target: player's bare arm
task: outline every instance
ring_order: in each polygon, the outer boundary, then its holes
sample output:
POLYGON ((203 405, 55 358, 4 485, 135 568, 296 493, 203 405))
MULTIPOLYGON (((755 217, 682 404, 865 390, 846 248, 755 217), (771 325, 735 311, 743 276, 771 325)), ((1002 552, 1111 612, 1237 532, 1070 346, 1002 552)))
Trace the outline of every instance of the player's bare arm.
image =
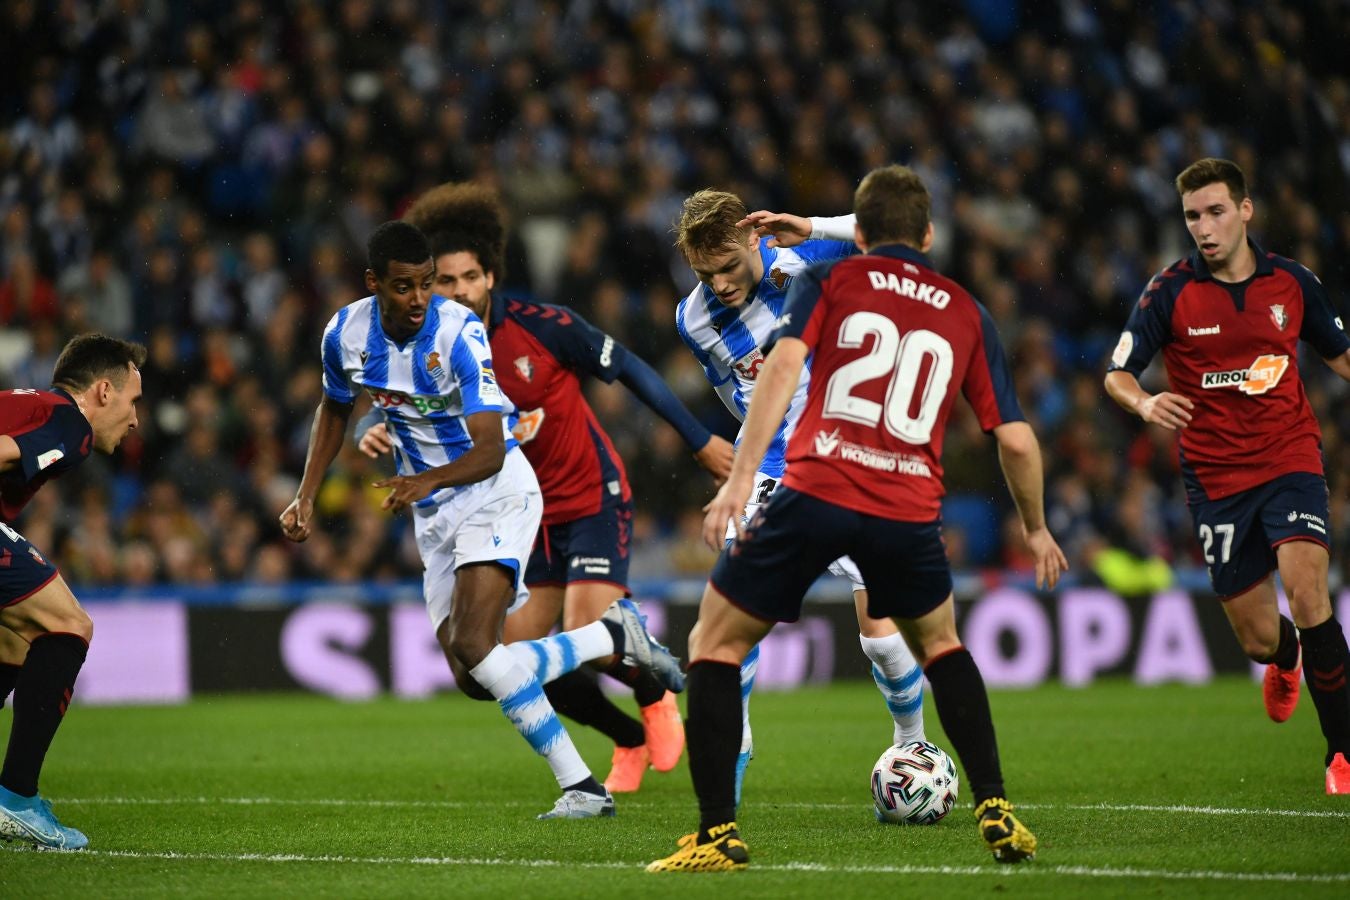
POLYGON ((752 226, 757 235, 765 239, 768 247, 792 247, 814 238, 845 241, 855 241, 855 215, 832 217, 806 217, 785 213, 776 213, 764 210, 750 213, 737 223, 737 227, 752 226))
POLYGON ((744 219, 736 223, 737 227, 753 227, 756 233, 767 240, 767 247, 790 247, 798 245, 809 239, 812 234, 812 224, 808 218, 786 213, 777 213, 764 210, 749 213, 744 219))
POLYGON ((1191 410, 1195 407, 1191 400, 1181 395, 1169 392, 1150 394, 1142 389, 1134 375, 1121 369, 1107 373, 1105 380, 1105 390, 1121 407, 1138 416, 1147 423, 1156 424, 1173 431, 1187 426, 1192 419, 1191 410))
POLYGON ((479 482, 499 472, 505 459, 505 444, 499 412, 489 410, 472 414, 466 420, 473 447, 451 462, 410 476, 396 476, 374 482, 375 487, 391 489, 383 503, 381 507, 397 512, 440 489, 479 482))
POLYGON ((713 434, 703 447, 697 450, 694 455, 699 464, 713 476, 719 486, 725 483, 730 475, 735 455, 733 444, 720 436, 713 434))
POLYGON ((1343 379, 1350 382, 1350 351, 1347 351, 1339 356, 1324 360, 1330 369, 1343 379))
POLYGON ((0 436, 0 471, 5 471, 15 466, 21 457, 21 452, 17 442, 8 434, 0 436))
POLYGON ((710 548, 720 550, 724 544, 727 522, 734 521, 740 533, 740 518, 753 488, 758 461, 762 459, 785 416, 799 381, 808 350, 806 343, 796 338, 784 337, 775 344, 758 375, 755 390, 740 438, 740 451, 736 454, 729 478, 706 508, 703 537, 710 548))
POLYGON ((998 446, 1000 463, 1019 514, 1028 546, 1036 561, 1036 584, 1047 589, 1055 588, 1061 574, 1068 569, 1067 559, 1048 529, 1044 517, 1042 460, 1038 442, 1029 424, 1020 421, 1005 423, 996 427, 994 433, 998 446))
POLYGON ((284 535, 292 541, 303 542, 310 534, 315 498, 328 468, 339 452, 347 430, 347 424, 353 409, 353 404, 343 404, 325 397, 317 408, 312 428, 303 476, 295 498, 281 514, 280 525, 284 535))
POLYGON ((389 436, 386 423, 378 422, 365 431, 358 440, 358 449, 367 456, 373 459, 385 454, 392 452, 393 444, 389 436))

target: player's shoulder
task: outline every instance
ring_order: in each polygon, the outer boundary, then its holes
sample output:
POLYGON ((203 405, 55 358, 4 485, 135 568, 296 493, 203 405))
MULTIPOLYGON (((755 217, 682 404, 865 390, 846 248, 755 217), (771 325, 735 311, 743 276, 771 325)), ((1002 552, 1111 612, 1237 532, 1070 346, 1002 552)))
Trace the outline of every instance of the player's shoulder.
POLYGON ((1197 273, 1194 258, 1188 256, 1177 260, 1161 269, 1151 277, 1142 290, 1139 304, 1141 308, 1146 308, 1154 302, 1173 303, 1186 287, 1196 281, 1197 273))
POLYGON ((797 266, 800 271, 811 265, 829 260, 838 260, 859 254, 859 248, 851 242, 826 239, 810 239, 790 248, 778 248, 779 264, 786 267, 797 266))
POLYGON ((677 304, 675 317, 677 332, 688 342, 704 346, 710 341, 715 341, 717 336, 712 326, 712 307, 721 307, 707 286, 700 283, 682 300, 677 304))
POLYGON ((324 328, 325 333, 336 331, 346 331, 350 328, 369 321, 376 298, 372 295, 354 301, 341 307, 333 313, 324 328))
POLYGON ((571 326, 585 320, 569 306, 516 298, 510 298, 505 301, 504 307, 506 316, 533 331, 571 326))
POLYGON ((0 391, 0 397, 4 402, 6 406, 49 409, 63 406, 75 409, 78 413, 78 408, 72 399, 64 391, 47 389, 29 388, 17 388, 0 391))
POLYGON ((1261 251, 1261 254, 1272 269, 1276 271, 1283 271, 1294 277, 1305 290, 1311 285, 1321 287, 1321 280, 1313 271, 1296 260, 1269 251, 1261 251))

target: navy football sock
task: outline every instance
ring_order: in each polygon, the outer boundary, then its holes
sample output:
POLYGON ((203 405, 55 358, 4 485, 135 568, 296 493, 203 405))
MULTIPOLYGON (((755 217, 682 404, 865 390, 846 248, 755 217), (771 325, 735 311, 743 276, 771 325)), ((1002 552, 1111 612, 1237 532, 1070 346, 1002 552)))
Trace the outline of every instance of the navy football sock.
POLYGON ((698 660, 689 666, 687 679, 688 713, 686 728, 690 770, 700 809, 700 830, 706 839, 709 829, 735 820, 735 769, 742 733, 739 666, 733 664, 698 660))
POLYGON ((1350 760, 1350 686, 1347 682, 1347 664, 1350 660, 1350 653, 1341 625, 1333 614, 1326 622, 1300 631, 1304 661, 1304 675, 1317 711, 1322 730, 1328 745, 1325 764, 1329 765, 1335 753, 1344 753, 1350 760))
POLYGON ((38 780, 43 761, 70 702, 75 681, 87 655, 88 645, 83 638, 67 633, 43 634, 33 641, 14 688, 13 721, 6 756, 0 774, 0 785, 21 796, 30 797, 38 793, 38 780))
POLYGON ((924 671, 931 684, 934 703, 941 723, 966 773, 976 805, 989 797, 1004 797, 1004 787, 994 728, 986 690, 982 677, 972 657, 964 646, 931 660, 925 667, 924 671))
POLYGON ((626 664, 620 658, 603 671, 610 676, 633 689, 635 700, 641 708, 661 700, 667 689, 652 675, 634 666, 626 664))
POLYGON ((544 686, 545 693, 557 713, 598 731, 610 738, 617 746, 629 748, 642 746, 645 742, 645 734, 642 724, 618 708, 603 692, 593 676, 581 670, 575 670, 552 681, 544 686))
POLYGON ((1293 670, 1298 662, 1299 637, 1293 622, 1285 616, 1280 616, 1280 631, 1278 644, 1276 650, 1270 657, 1257 661, 1266 664, 1273 664, 1285 671, 1293 670))

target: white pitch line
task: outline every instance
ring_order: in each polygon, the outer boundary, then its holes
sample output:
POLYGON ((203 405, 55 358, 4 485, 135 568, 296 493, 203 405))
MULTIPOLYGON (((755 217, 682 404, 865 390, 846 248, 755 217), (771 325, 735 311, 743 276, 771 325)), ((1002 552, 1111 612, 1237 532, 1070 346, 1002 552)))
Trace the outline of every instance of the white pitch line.
MULTIPOLYGON (((483 801, 438 801, 318 798, 232 798, 186 797, 162 798, 103 797, 99 798, 55 798, 50 801, 55 804, 84 805, 250 805, 415 808, 459 808, 484 806, 483 801)), ((1248 816, 1343 819, 1350 819, 1350 810, 1307 810, 1264 808, 1233 808, 1187 805, 1103 804, 1052 804, 1018 803, 1017 808, 1032 810, 1065 810, 1099 812, 1136 812, 1223 816, 1248 816)), ((856 803, 802 803, 769 801, 754 805, 770 808, 829 809, 865 809, 867 805, 856 803)), ((651 802, 624 799, 622 806, 640 808, 658 805, 651 802)), ((493 806, 518 807, 530 805, 523 801, 492 801, 493 806)))
MULTIPOLYGON (((1244 872, 1213 870, 1172 870, 1123 867, 1052 866, 1035 863, 1014 868, 1000 866, 834 865, 813 863, 755 864, 753 871, 775 871, 816 874, 987 876, 1028 878, 1045 875, 1086 878, 1226 881, 1268 883, 1350 883, 1350 873, 1244 872)), ((409 858, 290 854, 237 854, 87 850, 83 852, 52 854, 61 859, 76 859, 89 857, 191 861, 381 865, 419 865, 457 867, 479 866, 531 868, 570 868, 638 871, 641 863, 567 861, 493 858, 413 857, 409 858)))

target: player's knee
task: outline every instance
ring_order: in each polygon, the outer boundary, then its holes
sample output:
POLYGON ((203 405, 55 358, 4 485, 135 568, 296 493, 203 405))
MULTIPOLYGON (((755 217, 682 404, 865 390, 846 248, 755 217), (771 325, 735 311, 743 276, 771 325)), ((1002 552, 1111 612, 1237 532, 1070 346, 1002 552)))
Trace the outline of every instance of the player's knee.
POLYGON ((451 635, 448 640, 443 646, 452 660, 467 671, 472 669, 481 663, 492 649, 496 642, 475 634, 463 634, 458 632, 451 635))
POLYGON ((1269 633, 1254 630, 1238 635, 1239 643, 1245 655, 1251 660, 1259 663, 1268 661, 1276 652, 1279 642, 1279 633, 1278 629, 1269 633))
POLYGON ((1327 620, 1332 613, 1329 593, 1325 586, 1316 584, 1314 579, 1308 579, 1307 583, 1294 582, 1285 585, 1291 614, 1296 625, 1300 628, 1312 627, 1327 620))
POLYGON ((738 665, 742 662, 755 641, 741 640, 720 630, 709 629, 696 624, 689 637, 689 657, 692 662, 697 660, 723 662, 738 665))

